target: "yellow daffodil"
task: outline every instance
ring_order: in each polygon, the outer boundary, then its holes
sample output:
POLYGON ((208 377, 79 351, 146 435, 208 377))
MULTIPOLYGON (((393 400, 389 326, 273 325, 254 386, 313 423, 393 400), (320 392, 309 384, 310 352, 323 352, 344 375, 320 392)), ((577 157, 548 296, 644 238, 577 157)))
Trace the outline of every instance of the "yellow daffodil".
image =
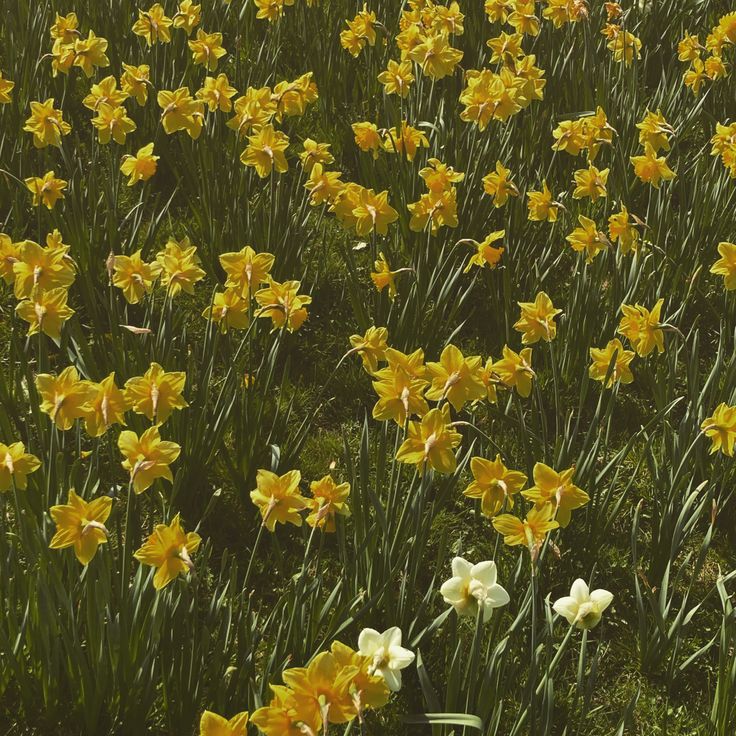
POLYGON ((198 28, 196 38, 187 42, 192 53, 192 58, 194 63, 203 66, 210 71, 215 71, 218 65, 218 60, 226 55, 227 51, 222 45, 222 34, 218 32, 212 33, 207 33, 198 28))
POLYGON ((374 231, 380 235, 386 235, 388 231, 388 225, 398 220, 398 212, 388 203, 388 191, 383 191, 377 194, 371 189, 361 189, 358 203, 353 210, 356 232, 360 236, 366 236, 374 231))
POLYGON ((88 565, 97 552, 98 547, 108 541, 108 533, 104 525, 111 511, 112 499, 106 495, 88 502, 77 495, 74 490, 70 490, 67 504, 52 506, 49 513, 56 524, 56 531, 49 544, 50 549, 64 549, 72 546, 79 562, 83 565, 88 565))
POLYGON ((596 224, 593 220, 582 215, 578 215, 578 220, 581 226, 573 230, 566 238, 573 250, 586 253, 586 262, 591 263, 596 256, 610 244, 606 236, 603 232, 599 231, 596 224))
POLYGON ((73 366, 68 366, 59 375, 47 374, 37 374, 35 383, 41 402, 40 407, 41 411, 49 415, 58 428, 65 431, 71 428, 77 418, 84 417, 89 411, 96 392, 93 385, 88 381, 80 379, 77 369, 73 366))
POLYGON ((503 348, 502 358, 492 364, 492 369, 504 385, 517 391, 519 395, 525 398, 530 396, 532 388, 532 382, 535 374, 531 367, 532 348, 524 348, 518 354, 506 345, 503 348))
POLYGON ((274 257, 271 253, 265 252, 257 253, 250 245, 246 245, 243 249, 237 252, 228 252, 219 256, 219 261, 226 274, 225 286, 236 290, 245 298, 250 298, 256 289, 261 285, 270 283, 270 273, 274 263, 274 257))
POLYGON ((357 352, 361 357, 364 368, 369 375, 375 374, 378 369, 378 365, 379 361, 384 361, 387 347, 388 331, 385 327, 376 327, 374 326, 369 328, 363 336, 355 334, 350 337, 351 352, 357 352))
POLYGON ((128 154, 124 155, 120 166, 120 170, 124 175, 129 177, 127 184, 130 187, 141 181, 145 182, 149 179, 156 173, 158 164, 159 156, 153 154, 154 147, 154 143, 150 143, 140 148, 134 156, 128 154))
POLYGON ((172 19, 166 16, 164 8, 159 3, 155 3, 146 11, 138 9, 138 19, 134 24, 132 28, 133 33, 144 38, 149 47, 159 42, 164 43, 171 43, 171 33, 170 29, 173 23, 172 19))
POLYGON ((401 462, 416 465, 418 474, 422 476, 427 467, 443 474, 454 473, 456 466, 456 460, 454 450, 460 443, 462 437, 451 424, 449 404, 445 404, 442 408, 432 409, 419 421, 409 421, 407 437, 396 454, 396 459, 401 462))
POLYGON ((196 254, 197 248, 192 245, 188 237, 184 237, 180 243, 170 238, 163 250, 157 254, 156 260, 160 268, 160 280, 161 286, 166 287, 169 297, 175 297, 182 291, 188 294, 194 294, 194 285, 205 277, 205 272, 200 266, 200 261, 196 254))
POLYGON ((505 248, 491 245, 505 237, 505 230, 491 232, 482 242, 469 241, 469 245, 476 251, 469 259, 464 271, 466 274, 474 266, 481 268, 488 266, 491 270, 496 268, 501 259, 503 253, 505 248))
POLYGON ((590 163, 588 169, 583 169, 577 170, 574 174, 574 179, 576 187, 573 193, 573 199, 579 199, 588 197, 594 202, 600 198, 607 196, 607 191, 606 186, 609 173, 609 169, 600 170, 590 163))
POLYGON ((275 130, 272 125, 268 124, 262 127, 253 135, 248 138, 249 144, 241 155, 240 159, 243 164, 255 168, 259 177, 264 178, 268 177, 274 169, 279 173, 283 173, 289 170, 285 152, 289 144, 289 139, 287 135, 280 131, 275 130))
POLYGON ((633 383, 634 377, 629 365, 635 356, 634 352, 625 350, 620 340, 616 338, 609 341, 603 349, 590 348, 590 356, 593 361, 589 369, 590 377, 605 384, 604 388, 610 388, 618 381, 624 384, 633 383))
POLYGON ((352 123, 352 127, 355 142, 363 152, 372 152, 374 159, 378 158, 379 153, 383 148, 383 141, 380 133, 375 123, 365 122, 352 123))
POLYGON ((109 66, 109 60, 105 53, 108 46, 108 41, 101 37, 97 37, 93 31, 89 30, 87 39, 77 38, 74 43, 74 50, 73 65, 81 68, 86 77, 91 77, 95 67, 105 67, 109 66))
POLYGON ((204 80, 203 87, 196 92, 196 97, 204 102, 207 106, 210 112, 219 110, 226 113, 232 110, 233 105, 231 99, 237 94, 237 90, 229 84, 229 80, 226 74, 222 73, 215 78, 207 76, 204 80))
POLYGON ((710 272, 723 277, 725 289, 730 291, 736 289, 736 244, 725 241, 719 243, 718 247, 718 251, 721 257, 711 267, 710 272))
POLYGON ((514 506, 513 496, 522 490, 528 478, 521 472, 510 470, 505 466, 499 453, 493 461, 478 457, 472 457, 470 465, 474 479, 463 492, 466 497, 481 499, 481 512, 488 517, 493 517, 505 508, 511 510, 514 506))
POLYGON ((516 197, 520 194, 514 183, 510 180, 511 172, 499 161, 497 161, 495 170, 486 175, 483 179, 484 190, 486 194, 492 197, 493 203, 496 208, 504 206, 508 200, 510 196, 516 197))
POLYGON ((115 373, 113 371, 99 383, 92 383, 96 395, 90 400, 89 409, 85 416, 85 428, 90 437, 98 437, 102 435, 114 424, 125 425, 124 416, 129 407, 128 402, 124 394, 115 383, 115 373))
POLYGON ((334 156, 329 152, 330 144, 326 143, 318 143, 310 138, 306 138, 303 143, 303 151, 298 154, 305 173, 310 174, 315 164, 329 165, 335 161, 334 156))
POLYGON ((533 560, 537 557, 539 551, 548 533, 559 527, 559 522, 554 519, 555 509, 551 504, 544 504, 544 506, 531 508, 523 520, 511 514, 503 514, 493 517, 492 524, 496 531, 502 535, 505 544, 510 546, 525 545, 529 550, 533 560))
POLYGON ((556 222, 560 205, 555 200, 545 180, 542 191, 531 191, 527 192, 528 202, 528 219, 531 221, 539 221, 556 222))
POLYGON ((384 92, 388 95, 395 94, 405 99, 408 96, 411 86, 415 79, 412 70, 412 65, 410 61, 406 60, 399 62, 393 60, 389 60, 387 69, 378 75, 378 80, 384 87, 384 92))
POLYGON ((298 526, 302 526, 302 518, 299 512, 307 507, 307 501, 299 491, 299 484, 301 480, 301 473, 297 470, 290 471, 280 476, 270 471, 263 469, 258 469, 256 477, 256 489, 250 492, 250 498, 260 511, 263 525, 270 531, 274 531, 276 523, 284 524, 289 523, 298 526))
POLYGON ((62 326, 75 312, 67 304, 68 292, 64 287, 47 290, 34 290, 30 297, 18 303, 16 307, 17 314, 25 321, 29 323, 28 336, 41 332, 56 340, 60 340, 62 326))
MULTIPOLYGON (((199 732, 199 736, 247 736, 248 712, 246 711, 237 714, 231 718, 227 719, 213 712, 205 710, 200 719, 199 732)), ((183 4, 191 0, 184 0, 183 4)))
POLYGON ((670 151, 670 138, 674 133, 674 129, 665 119, 660 110, 654 113, 647 110, 642 121, 635 126, 639 129, 639 141, 642 146, 650 145, 655 152, 661 150, 670 151))
POLYGON ((136 130, 137 127, 134 121, 127 116, 126 110, 123 106, 113 107, 106 103, 101 103, 97 109, 97 116, 91 120, 93 126, 97 129, 99 142, 104 145, 108 144, 111 139, 122 146, 125 143, 127 135, 136 130))
POLYGON ((144 295, 151 292, 154 283, 160 273, 160 266, 159 262, 147 263, 142 260, 141 251, 139 250, 130 256, 116 255, 113 260, 113 273, 112 282, 116 287, 121 289, 127 302, 131 304, 136 304, 142 299, 144 295))
POLYGON ((255 293, 255 298, 260 307, 257 313, 259 317, 272 319, 273 330, 284 328, 291 332, 298 330, 306 320, 308 316, 307 306, 312 302, 312 297, 298 293, 301 285, 299 281, 292 280, 281 283, 271 280, 265 288, 261 289, 255 293))
POLYGON ((162 90, 158 92, 157 103, 162 110, 161 119, 165 132, 169 135, 184 129, 192 139, 197 139, 201 133, 204 119, 204 103, 200 100, 195 100, 191 95, 188 87, 181 87, 174 91, 162 90))
POLYGON ((403 427, 408 417, 413 416, 423 417, 429 410, 428 404, 424 398, 424 392, 429 383, 421 378, 416 377, 399 365, 390 365, 376 374, 377 380, 373 382, 374 389, 379 398, 372 411, 373 418, 382 421, 393 420, 403 427))
POLYGON ((26 121, 23 130, 32 133, 34 146, 40 149, 49 145, 61 147, 61 138, 71 133, 71 125, 64 121, 62 110, 54 108, 54 99, 50 98, 43 102, 30 102, 31 115, 26 121))
POLYGON ((701 424, 701 430, 711 441, 710 454, 720 451, 726 456, 733 457, 736 440, 736 406, 730 406, 724 402, 718 405, 711 416, 707 417, 701 424))
POLYGON ((184 30, 189 35, 196 26, 199 25, 201 18, 201 5, 195 5, 192 0, 182 0, 179 4, 178 9, 172 20, 174 27, 184 30))
MULTIPOLYGON (((300 734, 318 733, 322 725, 322 718, 318 708, 305 709, 298 703, 292 690, 288 687, 270 684, 273 697, 269 704, 258 709, 251 716, 251 722, 267 736, 300 736, 300 734)), ((272 0, 256 0, 256 4, 272 0)))
POLYGON ((203 313, 204 317, 219 325, 222 332, 226 333, 230 328, 237 329, 246 329, 250 323, 250 301, 241 296, 239 291, 235 289, 227 289, 223 292, 215 292, 212 305, 206 308, 203 313))
POLYGON ((408 55, 408 58, 415 62, 425 75, 436 81, 452 74, 463 57, 463 52, 451 46, 447 35, 439 33, 426 36, 421 42, 415 46, 408 55))
POLYGON ((640 357, 647 357, 656 347, 659 353, 664 352, 664 335, 661 323, 661 310, 664 300, 659 299, 651 311, 640 305, 630 305, 622 304, 621 309, 623 315, 619 324, 617 331, 626 337, 640 357))
POLYGON ((423 132, 403 121, 400 132, 395 128, 391 128, 386 131, 383 141, 383 147, 386 152, 405 155, 408 161, 413 161, 417 154, 420 148, 429 148, 429 142, 426 136, 423 132))
POLYGON ((143 106, 147 103, 150 72, 150 67, 147 65, 134 66, 123 63, 124 72, 121 76, 120 81, 122 90, 129 96, 134 98, 139 106, 143 106))
POLYGON ((2 72, 0 70, 0 104, 10 104, 11 100, 11 93, 15 86, 15 84, 13 81, 3 78, 2 72))
POLYGON ((27 476, 38 470, 42 463, 34 454, 26 453, 24 443, 19 441, 6 445, 0 442, 0 493, 15 488, 24 491, 27 487, 27 476))
POLYGON ((161 424, 165 422, 173 411, 187 408, 188 404, 182 395, 186 380, 186 372, 166 372, 158 363, 153 362, 143 376, 129 379, 125 385, 125 396, 135 413, 142 414, 150 420, 161 424))
POLYGON ((676 175, 669 167, 665 158, 656 156, 656 151, 648 142, 645 146, 645 154, 638 156, 632 156, 630 159, 636 175, 642 182, 649 183, 658 189, 662 180, 667 181, 674 179, 676 175))
POLYGON ((555 317, 563 312, 562 310, 556 309, 548 295, 544 292, 539 292, 536 296, 534 302, 524 303, 518 302, 521 312, 520 318, 514 325, 514 329, 522 333, 522 341, 524 345, 534 344, 541 339, 549 343, 556 337, 556 328, 555 317))
POLYGON ((76 13, 72 12, 63 17, 56 12, 54 22, 50 27, 49 32, 52 39, 59 39, 65 44, 73 43, 75 39, 79 36, 78 25, 78 19, 76 13))
POLYGON ((305 520, 309 526, 319 528, 326 532, 336 532, 335 516, 350 516, 350 510, 347 504, 347 499, 350 493, 350 484, 346 482, 337 485, 329 473, 321 479, 310 483, 311 498, 305 498, 305 505, 310 511, 305 520))
POLYGON ((520 493, 528 500, 534 502, 537 510, 549 504, 553 508, 555 517, 561 527, 565 527, 569 524, 572 511, 581 507, 588 503, 589 497, 587 493, 573 484, 574 467, 558 472, 541 462, 537 462, 533 470, 534 486, 520 493))
POLYGON ((117 89, 117 81, 115 77, 111 75, 98 82, 91 85, 90 93, 82 100, 83 105, 94 112, 96 112, 101 104, 105 103, 115 108, 120 106, 128 96, 128 93, 122 89, 117 89))
POLYGON ((484 397, 487 391, 480 377, 482 361, 480 356, 465 357, 458 348, 450 344, 443 349, 439 362, 428 362, 425 367, 427 378, 431 381, 431 385, 425 394, 427 399, 440 402, 446 400, 451 404, 456 411, 460 411, 465 403, 474 401, 484 397))
POLYGON ((631 219, 628 210, 623 204, 621 210, 617 213, 612 214, 609 218, 609 223, 608 232, 611 239, 618 242, 622 254, 626 254, 630 252, 638 250, 640 238, 638 231, 631 219))
POLYGON ((135 432, 128 430, 122 431, 118 439, 118 447, 124 458, 122 466, 129 474, 133 490, 137 494, 142 493, 150 487, 156 479, 162 478, 173 484, 173 476, 169 466, 178 458, 181 451, 180 446, 174 442, 162 440, 160 436, 159 425, 154 425, 138 436, 135 432))
POLYGON ((185 533, 181 525, 178 513, 169 525, 163 524, 157 524, 153 532, 138 550, 134 553, 134 557, 142 564, 158 568, 153 579, 154 588, 159 591, 179 576, 193 570, 194 566, 191 557, 197 550, 201 542, 201 537, 195 532, 185 533))
POLYGON ((56 178, 54 171, 49 171, 42 177, 30 177, 25 179, 26 186, 33 196, 33 206, 38 207, 43 203, 50 211, 59 199, 64 199, 63 191, 67 188, 67 181, 56 178))

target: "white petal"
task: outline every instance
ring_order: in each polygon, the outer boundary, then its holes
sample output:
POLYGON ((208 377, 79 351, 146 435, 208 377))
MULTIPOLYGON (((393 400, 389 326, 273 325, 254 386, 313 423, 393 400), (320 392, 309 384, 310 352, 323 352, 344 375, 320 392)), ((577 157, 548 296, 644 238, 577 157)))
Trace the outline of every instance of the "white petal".
POLYGON ((610 605, 613 599, 613 594, 603 589, 596 589, 590 595, 590 599, 595 605, 597 611, 602 612, 610 605))
POLYGON ((452 560, 451 567, 453 576, 457 577, 466 578, 470 577, 471 572, 473 565, 462 557, 456 557, 452 560))
POLYGON ((580 603, 588 601, 590 599, 588 586, 583 579, 578 578, 572 584, 570 592, 570 596, 572 597, 580 603))
POLYGON ((400 646, 391 646, 388 651, 389 657, 389 662, 388 667, 392 670, 397 670, 405 668, 413 662, 415 658, 415 654, 411 651, 400 646))
POLYGON ((575 620, 577 616, 579 605, 577 600, 570 596, 566 596, 557 600, 553 605, 553 609, 559 614, 566 618, 568 622, 572 624, 575 620))
POLYGON ((440 591, 446 603, 454 604, 465 600, 465 581, 460 577, 453 577, 442 584, 440 591))
POLYGON ((490 603, 493 608, 501 607, 506 605, 509 603, 510 599, 508 592, 499 584, 494 584, 487 589, 486 601, 490 603))
POLYGON ((402 681, 401 671, 397 670, 393 670, 386 668, 382 668, 379 672, 383 677, 388 687, 391 691, 396 692, 401 689, 402 681))
POLYGON ((497 579, 497 569, 494 561, 483 561, 473 566, 471 570, 471 576, 482 583, 487 587, 489 587, 495 584, 497 579))
POLYGON ((364 628, 360 634, 358 640, 359 653, 363 656, 372 657, 375 651, 382 645, 381 636, 375 629, 369 628, 364 628))
POLYGON ((400 628, 396 626, 394 626, 383 632, 382 636, 383 644, 387 649, 395 647, 400 647, 402 639, 402 632, 400 628))

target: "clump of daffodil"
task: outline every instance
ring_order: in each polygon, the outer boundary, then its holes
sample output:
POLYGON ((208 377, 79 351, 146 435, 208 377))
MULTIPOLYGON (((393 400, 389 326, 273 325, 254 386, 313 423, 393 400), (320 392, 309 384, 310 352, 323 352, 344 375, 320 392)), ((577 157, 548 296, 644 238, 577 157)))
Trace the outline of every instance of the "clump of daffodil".
POLYGON ((27 476, 39 469, 42 463, 34 454, 26 453, 24 443, 19 441, 7 445, 0 442, 0 492, 8 491, 12 488, 24 491, 27 487, 27 476))
POLYGON ((160 424, 165 422, 174 410, 180 410, 186 408, 188 404, 182 395, 186 380, 186 372, 166 372, 159 363, 153 362, 143 376, 131 378, 125 384, 125 396, 134 412, 146 416, 150 421, 154 421, 160 424))
POLYGON ((250 492, 251 501, 259 508, 263 525, 270 531, 274 531, 276 523, 302 525, 302 518, 299 512, 307 507, 307 500, 300 494, 299 487, 301 479, 301 473, 297 470, 290 471, 280 476, 270 471, 263 469, 258 469, 256 477, 256 489, 250 492))
POLYGON ((533 470, 534 486, 520 493, 528 500, 534 502, 537 510, 548 504, 552 507, 554 517, 562 528, 569 524, 572 511, 581 507, 588 503, 589 497, 587 493, 572 483, 575 471, 574 467, 559 472, 541 462, 537 462, 533 470))
POLYGON ((191 557, 197 550, 201 542, 201 537, 195 532, 185 532, 181 525, 178 513, 169 524, 157 524, 153 532, 138 550, 134 553, 134 557, 143 564, 157 568, 153 581, 154 588, 159 591, 179 576, 193 570, 194 566, 191 557))
POLYGON ((701 425, 701 430, 711 441, 710 454, 720 451, 726 456, 733 457, 736 440, 736 406, 731 406, 724 402, 717 406, 712 415, 704 419, 701 425))
POLYGON ((489 518, 494 516, 504 509, 512 510, 514 506, 513 496, 521 491, 527 480, 527 476, 520 472, 508 469, 504 464, 499 453, 494 460, 489 460, 479 457, 473 457, 470 463, 471 471, 474 479, 462 493, 467 497, 481 499, 481 512, 489 518))
POLYGON ((462 437, 452 425, 450 415, 449 404, 445 404, 440 408, 432 409, 419 421, 409 421, 407 436, 396 455, 396 459, 401 462, 415 465, 419 475, 423 475, 427 467, 443 474, 448 474, 454 472, 456 465, 455 449, 460 443, 462 437))
POLYGON ((157 478, 163 478, 173 484, 173 476, 169 466, 178 458, 181 451, 180 446, 173 442, 160 439, 159 425, 155 425, 144 432, 139 437, 135 432, 128 430, 121 432, 118 441, 119 450, 125 458, 121 466, 128 471, 133 490, 137 494, 142 493, 150 487, 157 478))
POLYGON ((634 377, 629 365, 635 356, 635 352, 626 350, 618 338, 614 338, 608 342, 604 348, 590 348, 592 363, 589 369, 590 377, 604 384, 604 388, 612 388, 615 383, 619 381, 623 384, 633 383, 634 377))
POLYGON ((104 524, 107 520, 111 511, 112 499, 106 495, 88 502, 77 495, 74 490, 70 490, 67 504, 52 506, 49 513, 56 525, 56 531, 49 544, 50 549, 64 549, 72 546, 79 562, 83 565, 88 565, 96 553, 99 545, 108 542, 108 533, 104 524))

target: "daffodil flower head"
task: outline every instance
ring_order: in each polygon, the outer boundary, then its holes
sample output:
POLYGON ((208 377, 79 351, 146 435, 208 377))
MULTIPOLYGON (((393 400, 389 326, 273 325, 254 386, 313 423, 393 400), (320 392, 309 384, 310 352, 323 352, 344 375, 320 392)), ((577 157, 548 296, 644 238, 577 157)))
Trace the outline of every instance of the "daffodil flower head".
POLYGON ((569 596, 565 596, 555 601, 552 608, 567 620, 570 625, 574 625, 580 629, 592 629, 600 622, 603 613, 613 601, 613 594, 603 589, 598 589, 591 592, 584 580, 578 578, 572 584, 569 596))

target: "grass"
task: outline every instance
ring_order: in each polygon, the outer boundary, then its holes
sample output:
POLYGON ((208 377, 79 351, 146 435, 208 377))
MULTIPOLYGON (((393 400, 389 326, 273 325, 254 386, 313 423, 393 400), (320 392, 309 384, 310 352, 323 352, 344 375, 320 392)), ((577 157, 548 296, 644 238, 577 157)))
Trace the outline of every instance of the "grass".
MULTIPOLYGON (((202 2, 200 24, 190 33, 172 26, 171 41, 149 44, 132 30, 141 9, 130 0, 10 1, 0 24, 0 79, 15 82, 0 112, 0 274, 0 483, 0 602, 0 734, 295 735, 264 720, 275 687, 294 679, 292 668, 328 663, 338 668, 324 681, 308 671, 306 694, 292 702, 291 717, 323 734, 430 734, 436 736, 669 734, 731 736, 736 720, 733 457, 712 447, 701 427, 720 405, 736 405, 735 300, 722 276, 711 272, 720 244, 736 242, 734 140, 722 156, 710 155, 717 126, 734 124, 735 7, 725 0, 651 0, 621 3, 621 15, 609 19, 603 3, 570 3, 570 15, 556 28, 550 2, 529 2, 541 31, 510 39, 522 49, 494 61, 487 40, 515 32, 510 22, 488 21, 495 3, 400 3, 372 0, 364 6, 346 0, 296 1, 272 22, 256 16, 264 1, 202 2), (80 390, 96 391, 112 371, 119 389, 155 363, 185 375, 183 407, 159 424, 161 437, 180 446, 170 481, 160 476, 138 495, 131 492, 143 450, 124 469, 118 441, 123 429, 141 434, 156 422, 125 392, 121 415, 92 437, 84 420, 95 413, 91 397, 65 430, 55 424, 37 376, 76 367, 80 390), (474 478, 471 459, 498 455, 532 487, 539 462, 573 475, 589 499, 573 511, 570 524, 510 547, 477 501, 462 494, 474 478), (461 350, 470 377, 452 377, 407 424, 372 417, 378 381, 407 379, 385 352, 422 350, 429 380, 449 343, 461 350), (268 86, 247 140, 226 124, 235 113, 203 109, 200 136, 170 130, 158 93, 187 86, 192 95, 223 72, 238 98, 268 86), (254 506, 253 489, 270 496, 263 471, 301 473, 295 504, 307 506, 324 475, 349 485, 349 517, 325 501, 319 514, 335 515, 335 532, 310 524, 309 508, 270 531, 268 505, 254 506), (39 274, 22 290, 21 273, 34 265, 25 240, 42 244, 55 228, 68 246, 66 296, 73 312, 56 331, 47 319, 33 335, 16 305, 44 303, 50 287, 39 274), (360 225, 350 188, 338 188, 317 206, 310 204, 309 172, 300 159, 306 139, 328 144, 343 182, 386 194, 395 217, 386 228, 360 225), (456 613, 440 591, 455 557, 494 562, 509 598, 486 622, 456 613), (149 65, 148 100, 116 103, 135 124, 122 143, 101 141, 84 100, 109 75, 122 87, 123 64, 149 65), (399 691, 390 693, 370 656, 353 654, 363 682, 328 655, 337 640, 357 651, 361 630, 396 626, 413 655, 399 691), (531 100, 528 81, 518 109, 481 130, 460 98, 483 68, 517 81, 538 69, 546 84, 531 100), (543 291, 558 310, 555 338, 531 343, 533 376, 529 396, 502 372, 501 351, 523 349, 518 302, 532 302, 543 291), (111 499, 103 530, 78 519, 70 533, 103 541, 90 561, 50 545, 71 488, 84 500, 111 499), (175 520, 202 538, 188 566, 181 540, 164 553, 180 574, 157 590, 152 567, 133 556, 157 526, 175 520), (658 152, 677 175, 657 188, 636 176, 630 158, 644 153, 637 126, 648 112, 662 111, 668 145, 658 152), (76 60, 89 30, 106 40, 106 56, 87 76, 78 63, 54 76, 51 32, 56 16, 76 12, 80 35, 70 30, 67 51, 76 60), (596 627, 579 629, 553 608, 577 577, 614 595, 596 627), (417 462, 403 462, 400 448, 434 407, 445 407, 459 439, 441 463, 421 439, 417 462), (438 159, 465 177, 442 188, 449 220, 417 225, 408 206, 421 201, 430 159, 438 159), (711 40, 700 56, 715 64, 716 27, 720 27, 725 78, 705 79, 697 95, 682 80, 696 65, 676 58, 686 31, 711 40), (427 137, 414 156, 360 149, 351 125, 374 122, 379 139, 404 121, 427 137), (269 275, 235 295, 219 256, 246 246, 274 255, 269 275), (288 137, 287 171, 257 173, 240 155, 268 124, 288 137), (599 106, 607 116, 599 152, 553 150, 553 130, 594 114, 599 106), (72 128, 57 144, 37 148, 24 128, 34 102, 51 98, 72 128), (140 252, 144 262, 162 265, 138 301, 126 298, 109 258, 140 252), (634 332, 621 329, 622 304, 652 308, 663 298, 662 317, 649 326, 665 349, 644 354, 634 332), (426 39, 463 52, 440 76, 403 44, 411 25, 426 39), (296 280, 309 317, 283 324, 261 288, 296 280), (630 352, 633 382, 624 382, 611 351, 596 381, 589 352, 617 337, 630 352), (128 187, 119 165, 149 142, 158 158, 153 176, 128 187), (25 180, 52 170, 67 186, 53 206, 34 206, 25 180), (212 70, 198 64, 189 45, 200 30, 221 32, 224 53, 212 70), (406 98, 388 93, 377 79, 390 61, 406 58, 414 78, 406 98), (203 314, 226 290, 247 316, 226 332, 203 314), (573 176, 591 165, 608 170, 604 196, 574 198, 573 176), (589 259, 568 242, 583 215, 604 235, 602 250, 589 259), (559 210, 555 222, 529 220, 528 193, 549 185, 559 210), (483 186, 499 160, 519 193, 498 207, 483 186), (640 246, 628 254, 609 231, 609 219, 626 206, 640 246), (474 267, 468 260, 489 233, 504 230, 498 264, 474 267), (642 46, 628 64, 616 59, 602 33, 634 33, 642 46), (19 440, 37 460, 25 489, 7 447, 19 440), (370 280, 381 252, 397 272, 395 299, 370 280), (188 237, 197 255, 174 265, 160 254, 168 242, 188 237), (229 718, 248 710, 250 722, 218 733, 202 715, 207 710, 229 718), (310 71, 317 91, 302 86, 294 109, 282 88, 310 71), (183 293, 163 284, 179 269, 191 274, 183 293), (373 327, 387 327, 387 344, 358 342, 373 327), (462 34, 442 24, 457 13, 465 14, 462 34), (458 382, 470 392, 457 403, 448 391, 458 382), (496 398, 471 393, 485 378, 496 398), (359 33, 354 57, 347 20, 359 33), (350 684, 338 695, 339 671, 350 684), (366 681, 382 696, 371 702, 366 681)), ((518 495, 500 511, 523 521, 531 504, 518 495)), ((165 0, 162 10, 173 19, 178 4, 165 0)))

